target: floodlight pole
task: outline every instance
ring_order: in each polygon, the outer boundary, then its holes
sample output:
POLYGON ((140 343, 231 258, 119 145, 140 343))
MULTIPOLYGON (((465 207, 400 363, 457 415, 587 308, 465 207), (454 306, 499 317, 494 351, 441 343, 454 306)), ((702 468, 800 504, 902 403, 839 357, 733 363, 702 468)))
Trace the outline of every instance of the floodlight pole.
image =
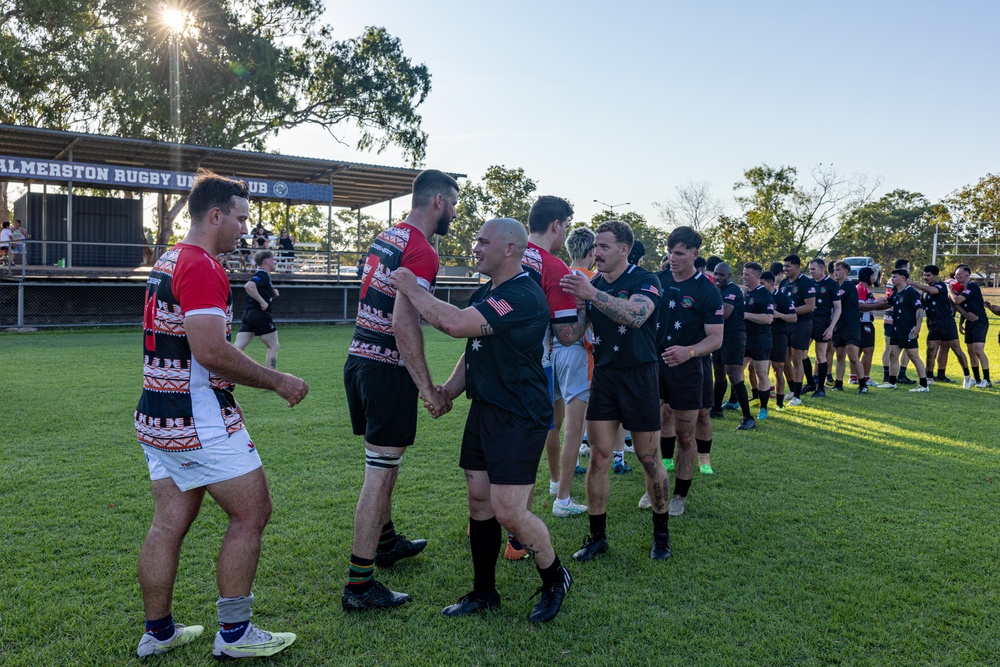
POLYGON ((607 207, 614 215, 614 209, 617 207, 630 205, 630 202, 627 202, 615 204, 609 204, 600 200, 594 199, 593 201, 607 207))
POLYGON ((179 141, 180 129, 179 106, 180 89, 179 78, 179 35, 172 31, 170 42, 170 118, 173 140, 175 143, 179 141))

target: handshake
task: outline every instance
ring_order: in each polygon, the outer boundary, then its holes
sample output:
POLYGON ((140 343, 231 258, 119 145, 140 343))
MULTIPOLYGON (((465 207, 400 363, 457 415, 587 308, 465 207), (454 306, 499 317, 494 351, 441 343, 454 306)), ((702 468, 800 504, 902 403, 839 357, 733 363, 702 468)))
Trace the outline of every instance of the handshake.
POLYGON ((448 390, 442 385, 435 385, 431 396, 427 396, 421 395, 424 407, 429 411, 432 417, 436 419, 448 413, 452 408, 452 398, 448 390))

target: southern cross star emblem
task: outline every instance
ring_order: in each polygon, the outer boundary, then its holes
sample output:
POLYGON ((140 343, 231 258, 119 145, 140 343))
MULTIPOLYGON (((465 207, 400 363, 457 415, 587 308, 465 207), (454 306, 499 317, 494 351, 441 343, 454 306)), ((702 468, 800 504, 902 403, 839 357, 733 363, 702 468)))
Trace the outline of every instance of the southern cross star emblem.
POLYGON ((677 303, 673 300, 670 300, 668 303, 668 307, 672 309, 675 308, 676 304, 677 303))
POLYGON ((619 346, 615 345, 613 348, 614 353, 615 352, 619 351, 619 346))
POLYGON ((672 336, 670 335, 668 335, 667 338, 668 341, 672 340, 672 336))
POLYGON ((595 338, 595 346, 598 345, 600 345, 601 341, 600 337, 599 336, 595 338))
POLYGON ((472 350, 477 351, 482 347, 482 345, 479 339, 473 339, 471 343, 472 350))
POLYGON ((679 329, 681 328, 681 324, 679 321, 675 321, 674 324, 674 329, 679 329))
POLYGON ((625 326, 624 325, 620 325, 618 329, 618 333, 621 335, 625 334, 627 330, 625 326))

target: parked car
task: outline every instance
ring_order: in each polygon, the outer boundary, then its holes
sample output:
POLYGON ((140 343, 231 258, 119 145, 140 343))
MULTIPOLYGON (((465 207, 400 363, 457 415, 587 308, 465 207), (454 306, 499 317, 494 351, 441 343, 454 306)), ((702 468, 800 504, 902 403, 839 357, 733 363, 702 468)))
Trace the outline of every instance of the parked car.
POLYGON ((863 268, 871 268, 874 272, 872 282, 873 286, 878 287, 882 281, 882 267, 871 257, 849 257, 842 260, 851 266, 848 278, 858 282, 858 272, 863 268))

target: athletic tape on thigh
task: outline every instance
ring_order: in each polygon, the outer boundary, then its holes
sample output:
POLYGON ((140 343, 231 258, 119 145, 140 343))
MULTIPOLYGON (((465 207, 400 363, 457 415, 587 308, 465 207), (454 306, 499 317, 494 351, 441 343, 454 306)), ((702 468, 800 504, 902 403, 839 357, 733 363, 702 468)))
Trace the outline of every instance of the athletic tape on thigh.
POLYGON ((403 457, 377 453, 365 448, 366 460, 366 467, 380 469, 389 469, 398 467, 403 457))

